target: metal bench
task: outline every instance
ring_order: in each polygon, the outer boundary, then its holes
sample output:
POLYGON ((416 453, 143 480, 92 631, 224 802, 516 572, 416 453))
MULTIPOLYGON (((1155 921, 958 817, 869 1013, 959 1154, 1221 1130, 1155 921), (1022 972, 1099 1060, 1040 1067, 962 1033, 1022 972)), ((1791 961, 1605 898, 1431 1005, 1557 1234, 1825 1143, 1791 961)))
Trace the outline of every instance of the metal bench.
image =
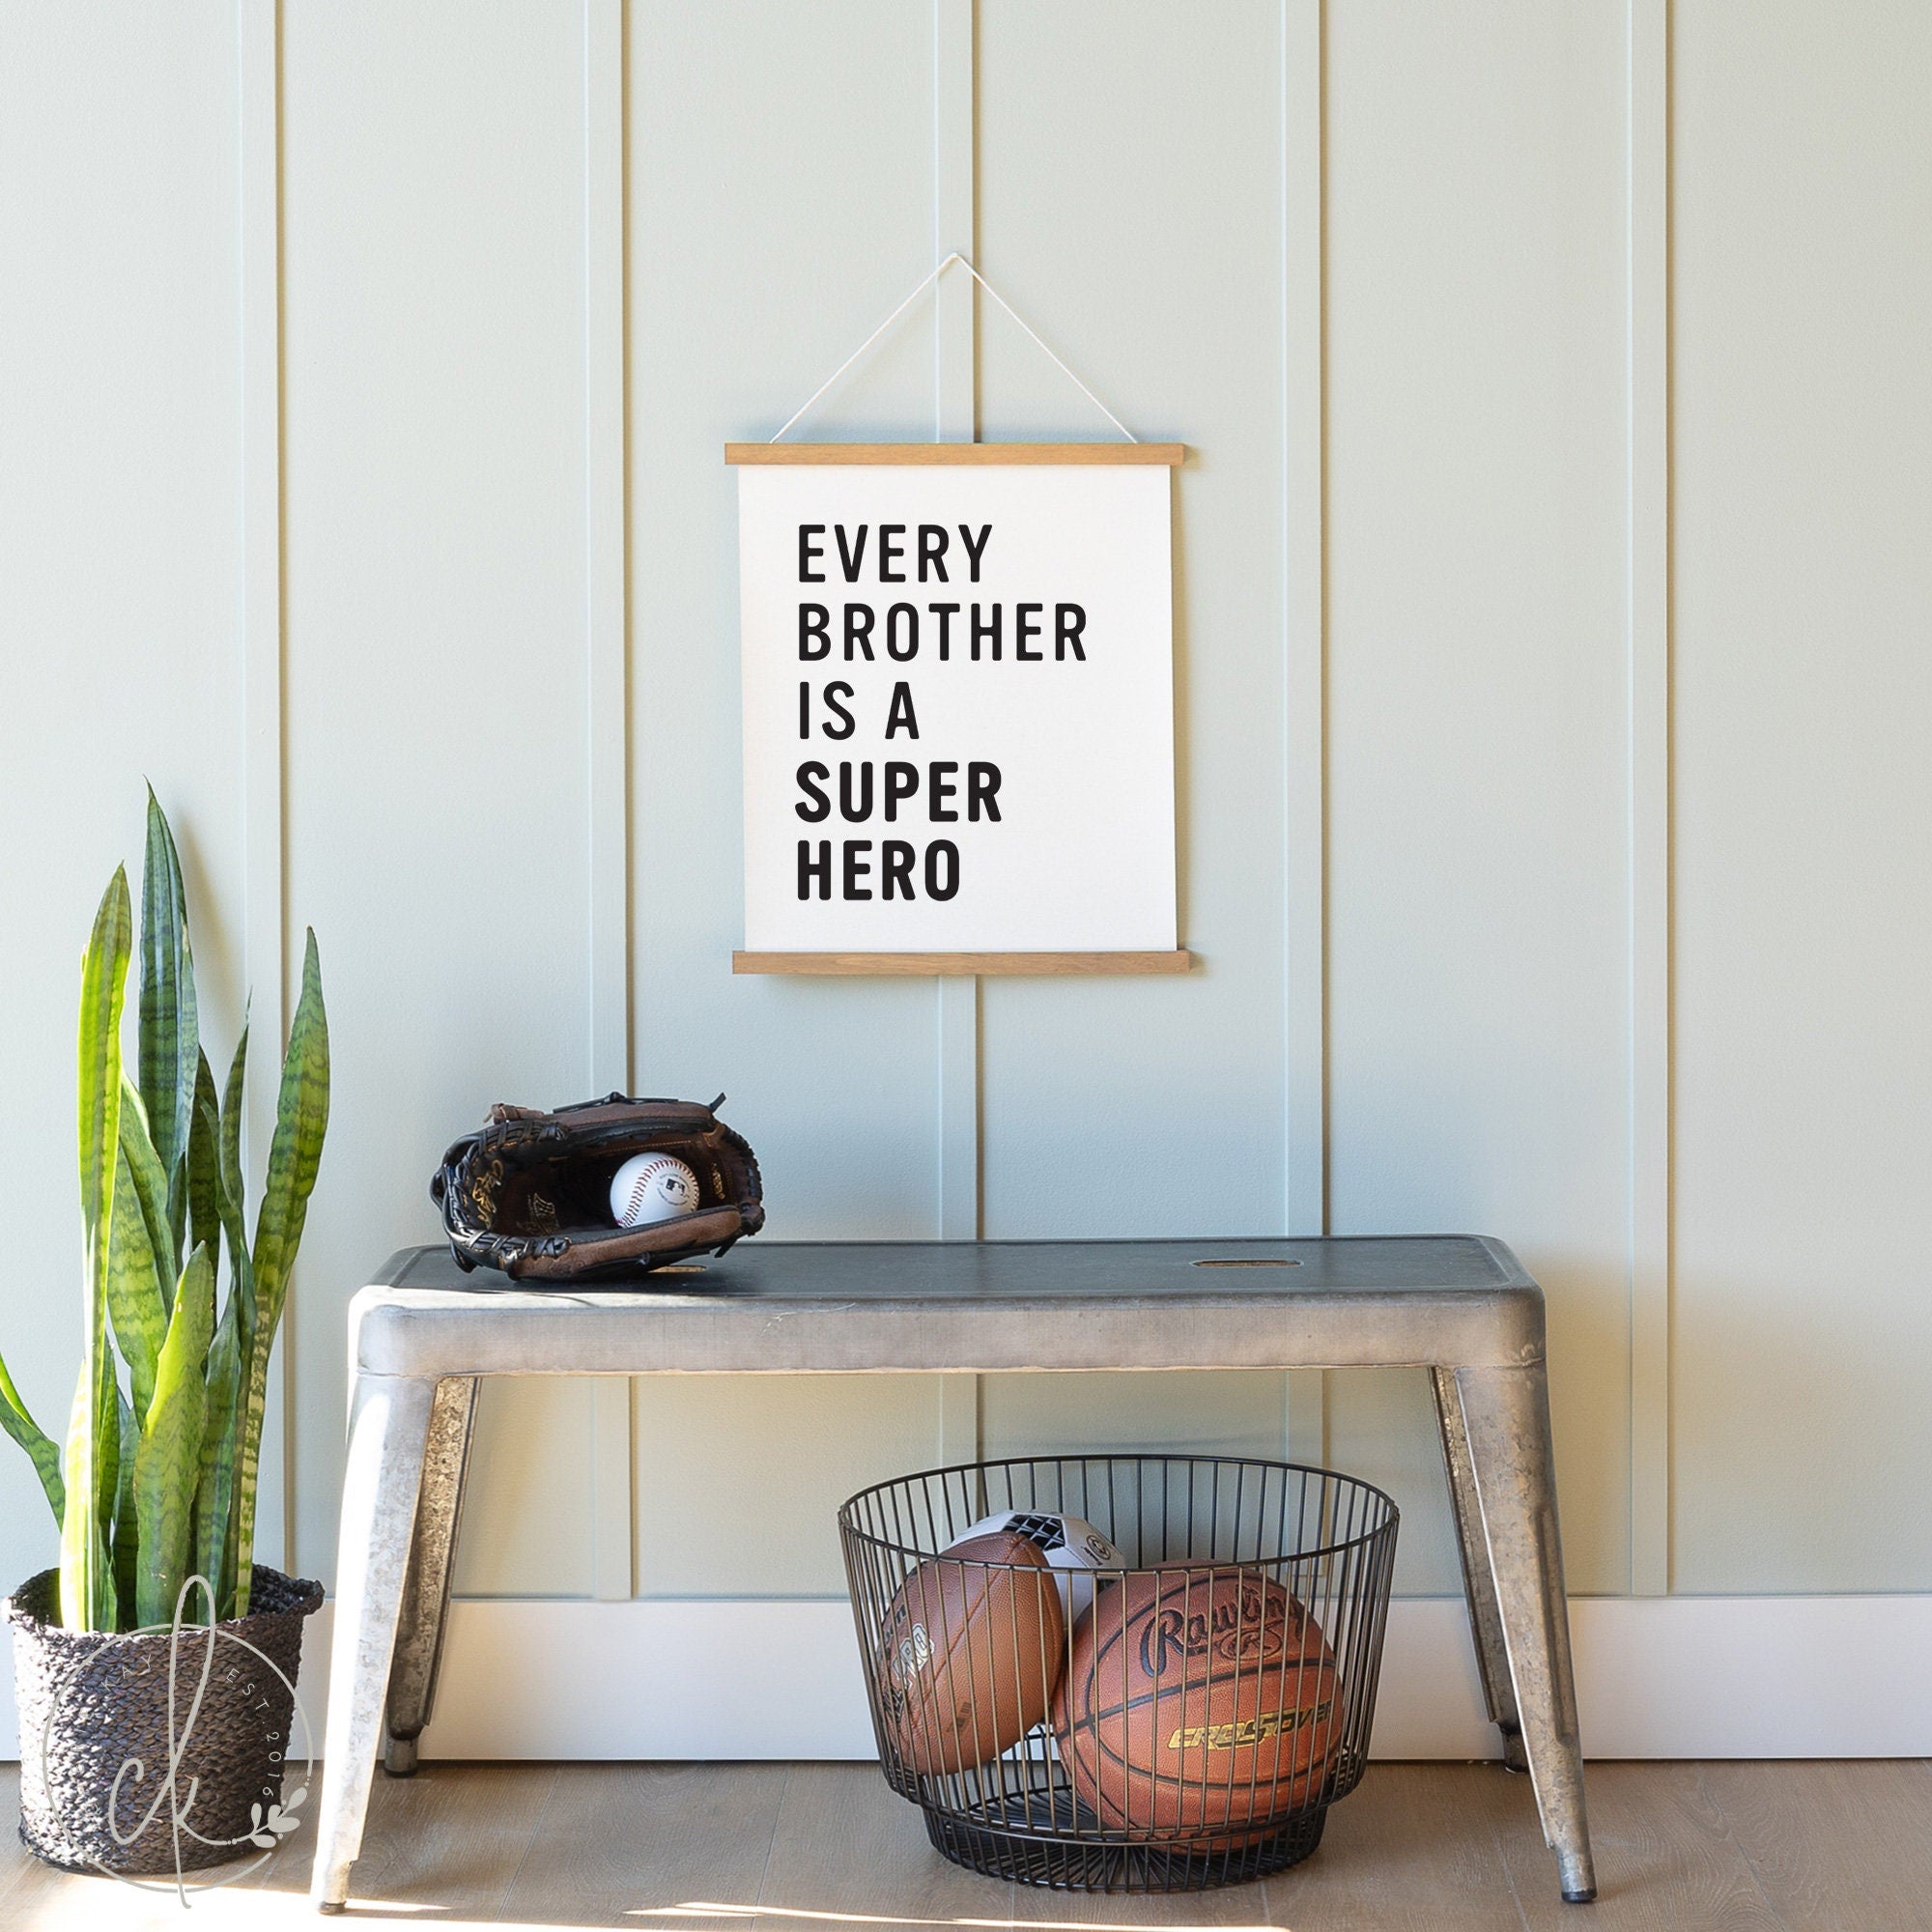
POLYGON ((1421 1366, 1432 1372, 1481 1679, 1509 1764, 1528 1771, 1566 1900, 1594 1897, 1550 1446, 1542 1292, 1504 1244, 1476 1236, 1260 1240, 928 1243, 744 1243, 696 1275, 661 1276, 647 1286, 537 1292, 459 1271, 441 1247, 400 1252, 354 1300, 350 1318, 355 1382, 343 1496, 331 1671, 312 1899, 324 1911, 343 1910, 378 1754, 398 1774, 414 1769, 416 1741, 431 1713, 477 1383, 481 1376, 1206 1370, 1421 1366))

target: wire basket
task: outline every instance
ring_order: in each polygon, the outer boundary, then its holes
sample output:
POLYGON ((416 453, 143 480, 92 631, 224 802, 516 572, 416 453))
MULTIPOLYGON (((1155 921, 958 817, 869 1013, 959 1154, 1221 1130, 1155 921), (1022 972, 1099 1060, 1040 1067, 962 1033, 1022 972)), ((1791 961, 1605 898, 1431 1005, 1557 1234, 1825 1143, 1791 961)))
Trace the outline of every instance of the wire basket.
POLYGON ((840 1535, 882 1768, 891 1787, 922 1807, 933 1846, 954 1862, 995 1877, 1056 1889, 1176 1893, 1248 1881, 1306 1859, 1320 1841, 1327 1807, 1360 1781, 1371 1729, 1399 1518, 1389 1495, 1338 1473, 1261 1460, 1162 1455, 1097 1455, 989 1462, 923 1472, 862 1491, 839 1509, 840 1535))

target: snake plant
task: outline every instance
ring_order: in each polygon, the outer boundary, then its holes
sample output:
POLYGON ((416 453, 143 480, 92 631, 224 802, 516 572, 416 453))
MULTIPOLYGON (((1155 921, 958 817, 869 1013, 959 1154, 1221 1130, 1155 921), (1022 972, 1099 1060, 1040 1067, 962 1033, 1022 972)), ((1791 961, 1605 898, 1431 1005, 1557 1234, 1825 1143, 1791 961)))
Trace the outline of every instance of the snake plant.
POLYGON ((110 1632, 168 1624, 186 1577, 205 1576, 213 1589, 213 1618, 245 1615, 249 1607, 260 1443, 271 1350, 321 1155, 328 1110, 328 1038, 314 933, 307 935, 299 997, 282 1067, 275 1123, 251 1243, 246 1233, 240 1138, 248 1037, 245 1024, 220 1094, 201 1044, 185 894, 175 840, 150 788, 138 943, 137 1054, 132 1077, 123 1063, 122 1024, 128 970, 137 943, 125 867, 117 869, 100 902, 83 959, 78 1055, 84 1358, 64 1446, 38 1428, 0 1360, 0 1425, 31 1457, 60 1530, 60 1616, 67 1630, 110 1632), (224 1250, 226 1295, 217 1297, 224 1250))

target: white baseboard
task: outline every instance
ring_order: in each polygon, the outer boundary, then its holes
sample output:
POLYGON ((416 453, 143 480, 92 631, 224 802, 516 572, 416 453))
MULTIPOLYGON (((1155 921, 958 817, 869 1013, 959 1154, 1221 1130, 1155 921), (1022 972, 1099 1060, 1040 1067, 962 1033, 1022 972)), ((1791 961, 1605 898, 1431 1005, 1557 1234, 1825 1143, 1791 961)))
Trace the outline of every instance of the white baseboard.
MULTIPOLYGON (((873 1755, 850 1612, 844 1602, 476 1600, 453 1605, 437 1717, 423 1740, 424 1756, 458 1759, 839 1759, 873 1755)), ((1592 1758, 1932 1756, 1932 1596, 1579 1599, 1571 1604, 1582 1736, 1592 1758)), ((1383 1759, 1462 1759, 1495 1755, 1461 1601, 1412 1598, 1391 1606, 1373 1748, 1383 1759)), ((308 1624, 300 1693, 319 1731, 326 1704, 330 1604, 308 1624)), ((0 1757, 18 1755, 10 1699, 0 1730, 0 1757)))

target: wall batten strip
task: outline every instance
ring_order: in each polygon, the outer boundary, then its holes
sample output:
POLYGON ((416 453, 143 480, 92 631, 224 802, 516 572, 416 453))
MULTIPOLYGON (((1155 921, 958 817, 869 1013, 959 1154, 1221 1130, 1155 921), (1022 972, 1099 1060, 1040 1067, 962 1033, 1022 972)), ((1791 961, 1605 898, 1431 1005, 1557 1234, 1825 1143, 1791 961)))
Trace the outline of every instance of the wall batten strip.
MULTIPOLYGON (((583 0, 583 369, 588 858, 588 1086, 591 1093, 631 1092, 626 537, 625 26, 623 0, 583 0)), ((634 1590, 631 1380, 599 1378, 591 1385, 592 1577, 597 1599, 628 1599, 634 1590)))
MULTIPOLYGON (((940 262, 956 253, 973 262, 976 248, 975 0, 933 0, 933 126, 934 261, 940 262)), ((941 275, 935 285, 935 441, 972 442, 977 437, 977 289, 970 275, 957 271, 941 275)))
POLYGON ((1670 1589, 1671 1110, 1671 904, 1669 375, 1669 0, 1631 0, 1628 15, 1628 488, 1630 1000, 1631 1589, 1637 1595, 1664 1594, 1670 1589))
POLYGON ((626 513, 625 441, 624 27, 622 0, 584 0, 584 398, 589 908, 589 1082, 594 1089, 630 1091, 626 513))
MULTIPOLYGON (((974 1239, 980 1236, 980 992, 977 980, 941 980, 936 990, 938 1233, 941 1239, 974 1239)), ((933 0, 934 260, 957 251, 972 260, 975 242, 974 0, 933 0)), ((975 287, 968 275, 942 276, 935 286, 935 439, 940 441, 972 441, 977 430, 975 287)))
MULTIPOLYGON (((980 986, 977 978, 940 979, 935 987, 937 1234, 941 1239, 973 1240, 980 1236, 980 986)), ((976 248, 975 0, 933 0, 933 261, 938 262, 956 252, 973 261, 976 248)), ((970 276, 958 271, 940 276, 934 290, 934 437, 940 442, 970 442, 977 437, 977 289, 970 276)), ((943 1463, 976 1460, 980 1447, 978 1378, 963 1376, 939 1378, 936 1448, 943 1463)))
MULTIPOLYGON (((265 1164, 273 1130, 279 1063, 290 1016, 290 967, 284 881, 285 804, 280 111, 280 20, 277 0, 237 0, 238 99, 240 436, 240 571, 238 622, 242 693, 243 981, 260 1003, 251 1005, 251 1063, 244 1108, 245 1152, 251 1168, 265 1164)), ((257 1547, 270 1561, 298 1570, 290 1535, 296 1517, 285 1417, 295 1399, 294 1325, 284 1321, 279 1332, 280 1371, 269 1386, 259 1463, 257 1547)))
MULTIPOLYGON (((1285 1132, 1284 1232, 1296 1236, 1326 1233, 1326 1148, 1322 242, 1322 0, 1284 0, 1281 29, 1282 550, 1284 701, 1284 985, 1283 1045, 1285 1132)), ((1287 1376, 1287 1450, 1292 1461, 1325 1463, 1325 1385, 1321 1370, 1302 1370, 1287 1376)))

